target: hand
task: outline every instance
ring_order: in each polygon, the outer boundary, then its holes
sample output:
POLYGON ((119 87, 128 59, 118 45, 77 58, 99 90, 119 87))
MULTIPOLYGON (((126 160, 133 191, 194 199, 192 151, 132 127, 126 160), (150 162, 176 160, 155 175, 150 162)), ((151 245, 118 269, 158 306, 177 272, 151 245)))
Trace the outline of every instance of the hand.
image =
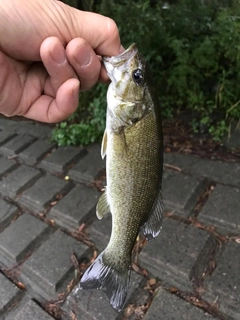
POLYGON ((6 1, 0 0, 0 97, 0 112, 8 116, 19 115, 45 122, 59 122, 74 112, 78 105, 79 88, 81 91, 90 89, 98 80, 107 81, 107 74, 101 64, 100 55, 110 56, 119 54, 122 50, 117 26, 112 19, 97 14, 81 11, 68 6, 59 1, 51 0, 12 0, 6 1))

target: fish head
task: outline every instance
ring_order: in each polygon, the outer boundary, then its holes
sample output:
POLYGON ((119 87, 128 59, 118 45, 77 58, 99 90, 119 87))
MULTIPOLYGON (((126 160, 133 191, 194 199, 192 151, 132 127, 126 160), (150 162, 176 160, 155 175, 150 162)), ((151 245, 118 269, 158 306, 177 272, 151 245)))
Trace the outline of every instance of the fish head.
POLYGON ((147 86, 148 70, 145 58, 139 53, 136 44, 134 43, 126 50, 118 56, 108 57, 103 57, 103 62, 107 71, 109 77, 112 82, 112 89, 115 93, 115 95, 119 100, 131 102, 135 103, 138 102, 142 102, 144 98, 147 86))

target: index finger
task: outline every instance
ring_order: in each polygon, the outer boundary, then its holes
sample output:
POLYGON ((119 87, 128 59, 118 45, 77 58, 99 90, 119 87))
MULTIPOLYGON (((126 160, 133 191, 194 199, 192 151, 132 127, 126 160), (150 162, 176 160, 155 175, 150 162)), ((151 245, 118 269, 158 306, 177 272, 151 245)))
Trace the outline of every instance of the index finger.
POLYGON ((83 12, 73 8, 74 15, 77 15, 71 20, 74 24, 73 30, 74 34, 71 35, 71 38, 79 37, 80 36, 88 42, 92 47, 98 55, 105 56, 112 56, 117 55, 124 50, 121 45, 121 42, 118 28, 114 20, 108 17, 98 14, 90 12, 83 12))

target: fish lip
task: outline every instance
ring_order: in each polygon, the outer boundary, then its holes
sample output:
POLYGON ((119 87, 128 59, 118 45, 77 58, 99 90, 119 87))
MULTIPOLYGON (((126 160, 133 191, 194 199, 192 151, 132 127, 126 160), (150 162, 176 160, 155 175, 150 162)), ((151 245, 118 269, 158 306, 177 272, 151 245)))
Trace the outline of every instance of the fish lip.
POLYGON ((138 52, 137 46, 136 43, 133 43, 133 44, 129 46, 130 47, 120 54, 116 56, 108 57, 110 56, 104 56, 103 58, 103 62, 106 68, 107 68, 107 65, 111 64, 112 66, 117 67, 122 65, 128 60, 134 57, 138 52))

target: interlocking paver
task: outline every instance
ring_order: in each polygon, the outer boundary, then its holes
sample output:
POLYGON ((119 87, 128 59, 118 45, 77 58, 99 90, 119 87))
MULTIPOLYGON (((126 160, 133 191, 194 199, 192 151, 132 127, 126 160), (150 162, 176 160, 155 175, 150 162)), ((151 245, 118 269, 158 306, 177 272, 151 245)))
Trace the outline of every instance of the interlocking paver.
POLYGON ((65 227, 72 229, 76 229, 84 222, 88 222, 96 211, 96 204, 98 199, 100 195, 99 192, 84 186, 76 186, 62 199, 50 210, 50 215, 60 226, 65 227))
POLYGON ((22 260, 25 256, 39 245, 49 231, 50 227, 43 222, 27 213, 24 213, 14 222, 0 234, 0 260, 8 267, 22 260))
POLYGON ((68 174, 69 174, 70 178, 78 182, 84 183, 93 181, 97 176, 102 169, 105 168, 105 160, 102 160, 101 157, 100 149, 100 145, 94 145, 90 147, 89 146, 87 155, 86 155, 70 170, 68 174))
POLYGON ((13 160, 6 159, 5 157, 0 157, 0 179, 2 175, 7 173, 17 167, 17 163, 13 160))
POLYGON ((82 149, 70 146, 66 146, 68 147, 60 147, 57 149, 52 153, 50 155, 43 159, 39 165, 42 169, 43 168, 49 172, 54 173, 62 173, 66 170, 69 165, 72 165, 76 163, 84 154, 84 150, 82 149))
POLYGON ((32 187, 25 191, 19 200, 20 203, 26 207, 37 213, 44 211, 46 207, 47 207, 57 194, 64 192, 70 188, 70 184, 64 180, 51 175, 46 175, 38 180, 32 187))
POLYGON ((165 210, 169 211, 173 210, 180 214, 180 215, 185 216, 189 215, 189 214, 196 204, 197 200, 206 187, 204 182, 197 179, 188 175, 183 175, 182 173, 170 171, 169 170, 164 172, 163 177, 163 193, 165 208, 165 210))
POLYGON ((144 318, 144 320, 157 320, 161 319, 168 320, 213 320, 216 318, 187 302, 173 294, 170 293, 161 288, 160 288, 155 295, 153 301, 144 318))
MULTIPOLYGON (((85 225, 84 230, 93 242, 99 253, 107 246, 111 232, 112 217, 109 213, 101 220, 96 219, 95 208, 100 193, 89 187, 93 181, 99 178, 103 179, 105 163, 101 158, 100 145, 96 144, 86 148, 87 154, 81 153, 78 147, 55 148, 47 141, 52 127, 28 121, 14 121, 0 117, 0 148, 11 150, 7 155, 13 155, 16 159, 0 155, 0 305, 4 312, 0 317, 6 320, 49 320, 53 318, 38 306, 47 301, 54 304, 51 300, 61 298, 58 294, 69 290, 69 285, 75 277, 73 251, 82 267, 93 255, 92 249, 74 238, 75 234, 71 230, 85 225), (47 218, 56 220, 55 226, 49 226, 31 213, 45 213, 47 218), (4 276, 13 277, 25 286, 26 290, 20 290, 4 276), (70 181, 56 177, 57 173, 70 175, 70 181), (42 162, 47 164, 40 169, 36 167, 42 162)), ((239 214, 240 164, 202 159, 198 156, 175 153, 166 153, 165 158, 163 188, 166 210, 174 210, 174 216, 165 218, 162 231, 158 237, 150 243, 146 243, 138 256, 141 270, 157 280, 157 284, 162 286, 149 305, 151 292, 147 278, 132 271, 130 291, 125 310, 118 315, 110 306, 108 300, 100 290, 77 292, 77 301, 73 299, 73 292, 69 293, 69 300, 59 307, 65 310, 61 315, 63 320, 72 320, 76 314, 78 320, 121 319, 135 320, 141 317, 147 319, 213 319, 209 314, 196 307, 191 299, 187 303, 184 299, 197 290, 202 299, 219 306, 215 319, 234 320, 240 319, 239 310, 239 237, 239 214), (217 182, 215 188, 208 197, 197 218, 201 223, 188 224, 192 220, 186 220, 211 181, 217 182), (164 290, 172 287, 176 288, 176 295, 164 290), (224 236, 217 239, 213 227, 224 236), (207 232, 201 229, 208 224, 207 232), (148 308, 146 316, 142 314, 148 308)))
MULTIPOLYGON (((78 320, 91 319, 104 320, 109 319, 113 320, 117 318, 118 319, 119 315, 116 311, 109 306, 109 302, 105 295, 102 291, 98 290, 93 290, 89 291, 85 290, 79 290, 77 286, 69 296, 63 306, 63 309, 69 313, 69 310, 74 310, 76 316, 78 320)), ((126 306, 131 300, 131 298, 135 293, 137 289, 140 285, 142 281, 142 277, 134 272, 132 272, 130 280, 129 291, 128 296, 126 302, 126 306)), ((122 311, 121 318, 122 320, 123 313, 122 311)))
POLYGON ((7 310, 12 308, 16 303, 18 301, 22 298, 23 294, 23 291, 19 290, 15 285, 2 274, 0 272, 0 317, 4 316, 3 315, 7 310))
POLYGON ((39 161, 49 152, 55 147, 55 144, 53 143, 49 143, 48 141, 41 139, 39 139, 32 143, 29 147, 22 151, 19 155, 19 159, 21 160, 25 163, 29 165, 33 165, 39 161))
POLYGON ((6 196, 14 197, 22 192, 27 188, 31 186, 41 175, 40 171, 36 169, 22 165, 17 168, 17 169, 13 171, 5 177, 3 177, 0 183, 0 193, 4 196, 8 195, 6 196))
POLYGON ((34 137, 24 134, 19 134, 9 141, 0 147, 0 151, 3 155, 7 156, 11 156, 15 155, 19 153, 26 148, 34 141, 34 137))
POLYGON ((18 208, 15 206, 11 204, 4 200, 5 199, 0 198, 0 232, 10 223, 12 219, 16 214, 18 212, 18 208))
POLYGON ((217 304, 218 304, 221 311, 231 316, 235 319, 240 319, 240 281, 239 272, 240 250, 240 244, 236 242, 228 242, 225 248, 223 253, 217 262, 217 267, 207 281, 206 286, 206 295, 210 294, 212 298, 210 301, 212 303, 217 300, 217 304))
POLYGON ((219 161, 207 160, 203 159, 199 159, 198 161, 189 167, 189 171, 191 174, 203 177, 206 177, 212 180, 220 183, 229 185, 234 186, 240 188, 240 163, 238 162, 234 163, 230 163, 219 161))
POLYGON ((24 282, 29 283, 33 290, 44 298, 49 299, 53 299, 57 293, 65 290, 71 279, 74 279, 74 268, 73 263, 71 260, 71 256, 74 252, 78 259, 83 256, 88 254, 88 247, 84 244, 76 240, 59 230, 58 230, 45 242, 41 246, 23 265, 24 282))
POLYGON ((1 131, 0 134, 0 146, 4 144, 5 143, 6 143, 11 139, 15 137, 15 134, 4 131, 1 131))
POLYGON ((182 289, 183 290, 189 290, 191 287, 191 281, 190 277, 196 261, 201 253, 208 238, 209 237, 207 233, 199 229, 183 224, 171 219, 165 219, 162 230, 159 236, 145 246, 139 255, 140 263, 143 267, 150 271, 154 276, 159 278, 164 282, 182 289))
POLYGON ((199 220, 203 220, 209 224, 209 225, 213 225, 222 229, 227 229, 234 232, 240 232, 240 189, 235 188, 227 186, 217 185, 214 190, 211 194, 206 204, 205 204, 198 217, 199 220))
POLYGON ((26 297, 14 310, 12 310, 4 320, 55 320, 50 315, 41 308, 38 304, 26 297))

